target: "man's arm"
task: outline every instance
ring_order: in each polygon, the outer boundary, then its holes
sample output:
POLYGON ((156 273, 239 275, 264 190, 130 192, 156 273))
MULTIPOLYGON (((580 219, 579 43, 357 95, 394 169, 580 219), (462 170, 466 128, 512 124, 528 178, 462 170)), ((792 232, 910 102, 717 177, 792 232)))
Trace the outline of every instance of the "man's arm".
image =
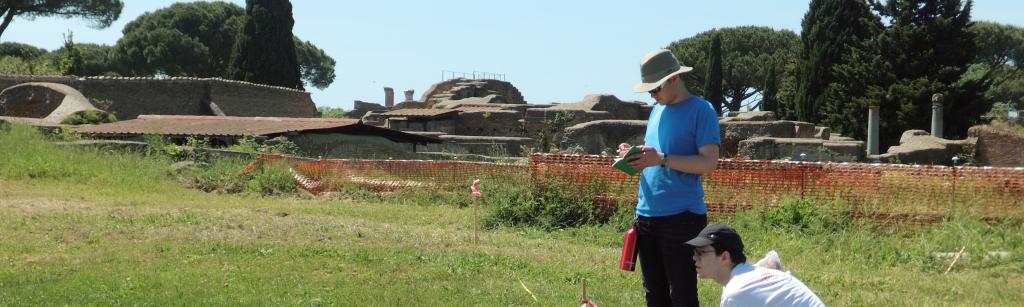
MULTIPOLYGON (((718 167, 719 149, 719 144, 707 144, 698 148, 698 154, 689 156, 677 155, 669 155, 666 159, 666 167, 677 171, 694 174, 705 174, 713 171, 718 167)), ((647 146, 643 146, 643 154, 634 155, 630 166, 636 168, 641 168, 660 165, 662 158, 667 154, 657 152, 653 147, 647 146)))

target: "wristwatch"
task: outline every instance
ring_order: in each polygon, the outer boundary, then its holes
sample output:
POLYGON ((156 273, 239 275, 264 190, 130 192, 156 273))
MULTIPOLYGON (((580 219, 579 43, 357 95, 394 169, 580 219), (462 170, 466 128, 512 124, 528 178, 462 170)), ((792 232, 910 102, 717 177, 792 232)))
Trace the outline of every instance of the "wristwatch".
POLYGON ((661 153, 662 155, 662 157, 660 161, 660 166, 662 167, 666 167, 667 163, 668 154, 666 153, 661 153))

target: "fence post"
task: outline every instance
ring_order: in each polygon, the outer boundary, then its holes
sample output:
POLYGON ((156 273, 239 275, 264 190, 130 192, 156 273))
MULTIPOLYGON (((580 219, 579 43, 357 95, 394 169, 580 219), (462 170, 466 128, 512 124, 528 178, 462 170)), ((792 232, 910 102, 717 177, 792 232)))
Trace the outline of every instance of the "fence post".
POLYGON ((954 209, 956 206, 956 200, 955 202, 957 191, 957 170, 958 166, 957 165, 959 161, 959 157, 955 156, 952 159, 952 184, 950 204, 951 215, 955 214, 954 209))
POLYGON ((800 162, 798 163, 798 167, 800 171, 801 176, 800 185, 800 199, 804 201, 805 195, 805 186, 806 172, 804 167, 803 166, 804 161, 806 158, 806 153, 801 153, 800 156, 800 162))
POLYGON ((941 93, 937 93, 932 96, 932 110, 931 133, 933 137, 939 138, 943 138, 943 96, 941 93))

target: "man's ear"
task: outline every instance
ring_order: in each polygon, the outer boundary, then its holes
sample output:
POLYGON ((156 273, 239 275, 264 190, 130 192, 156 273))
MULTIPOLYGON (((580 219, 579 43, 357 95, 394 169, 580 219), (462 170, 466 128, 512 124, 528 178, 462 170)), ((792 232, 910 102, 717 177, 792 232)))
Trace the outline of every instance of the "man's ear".
POLYGON ((731 261, 731 253, 728 251, 723 251, 722 253, 718 255, 718 260, 723 262, 728 261, 732 262, 731 261))

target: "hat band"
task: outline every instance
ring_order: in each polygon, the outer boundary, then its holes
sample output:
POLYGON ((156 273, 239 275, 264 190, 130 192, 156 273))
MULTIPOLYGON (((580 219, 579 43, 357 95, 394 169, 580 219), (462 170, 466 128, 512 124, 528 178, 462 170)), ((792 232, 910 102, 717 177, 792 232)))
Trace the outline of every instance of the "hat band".
POLYGON ((665 71, 648 74, 643 75, 642 78, 645 83, 650 83, 658 81, 667 76, 679 70, 681 66, 677 66, 669 68, 665 71))

